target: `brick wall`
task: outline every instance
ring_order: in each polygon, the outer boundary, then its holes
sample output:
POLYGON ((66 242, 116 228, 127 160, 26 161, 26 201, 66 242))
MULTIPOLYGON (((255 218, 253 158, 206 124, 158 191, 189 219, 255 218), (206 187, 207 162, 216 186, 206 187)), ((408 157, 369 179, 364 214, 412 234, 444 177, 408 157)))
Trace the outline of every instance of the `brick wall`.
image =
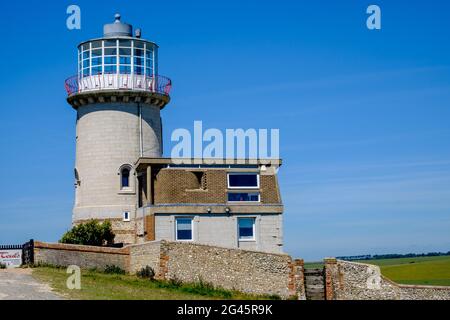
POLYGON ((395 283, 381 275, 380 268, 374 265, 336 260, 337 259, 325 259, 326 283, 326 295, 328 300, 450 300, 450 287, 407 285, 402 285, 395 283))
MULTIPOLYGON (((181 169, 161 169, 157 175, 154 183, 155 191, 155 204, 186 203, 208 203, 223 204, 227 202, 227 171, 223 170, 202 170, 205 176, 203 181, 199 181, 198 177, 192 171, 181 169)), ((261 202, 265 204, 281 204, 276 175, 261 175, 261 202)))
POLYGON ((261 191, 261 202, 267 204, 272 204, 281 203, 281 200, 279 194, 279 190, 277 181, 277 177, 274 175, 261 175, 260 177, 261 191))
POLYGON ((226 203, 227 179, 225 171, 214 170, 204 171, 206 175, 207 186, 206 190, 201 189, 197 176, 192 172, 186 170, 170 169, 161 169, 157 175, 154 183, 155 187, 155 204, 164 203, 226 203))

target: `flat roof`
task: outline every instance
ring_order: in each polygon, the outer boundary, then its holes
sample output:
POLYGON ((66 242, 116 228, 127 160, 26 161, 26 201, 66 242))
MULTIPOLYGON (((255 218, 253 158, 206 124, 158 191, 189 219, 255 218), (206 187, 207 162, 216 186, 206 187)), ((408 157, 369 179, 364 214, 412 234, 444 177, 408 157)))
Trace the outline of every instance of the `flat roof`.
POLYGON ((206 167, 209 166, 213 167, 218 165, 223 166, 260 166, 265 165, 282 166, 282 159, 229 159, 207 158, 159 158, 145 157, 141 157, 134 163, 137 168, 141 166, 152 165, 163 165, 186 166, 197 166, 201 165, 206 167))

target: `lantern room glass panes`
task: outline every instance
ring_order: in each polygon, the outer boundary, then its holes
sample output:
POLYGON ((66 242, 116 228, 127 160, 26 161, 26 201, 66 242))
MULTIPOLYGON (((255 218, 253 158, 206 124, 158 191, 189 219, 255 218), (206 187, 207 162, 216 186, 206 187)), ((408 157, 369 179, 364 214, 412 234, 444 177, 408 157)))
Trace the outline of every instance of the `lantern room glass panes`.
POLYGON ((97 40, 83 44, 79 48, 78 63, 79 76, 80 78, 93 75, 108 74, 131 74, 152 77, 155 73, 155 60, 154 62, 155 49, 153 44, 145 41, 132 39, 107 39, 103 40, 97 40))

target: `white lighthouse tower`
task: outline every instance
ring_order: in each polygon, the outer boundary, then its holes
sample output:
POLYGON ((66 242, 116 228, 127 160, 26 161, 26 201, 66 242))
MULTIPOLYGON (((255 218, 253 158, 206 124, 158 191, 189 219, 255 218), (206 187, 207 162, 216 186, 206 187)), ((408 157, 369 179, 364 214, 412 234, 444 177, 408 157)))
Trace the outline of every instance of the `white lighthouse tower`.
POLYGON ((78 74, 66 80, 66 89, 69 95, 67 100, 77 113, 76 127, 75 202, 73 213, 73 223, 77 224, 90 219, 112 220, 117 242, 135 243, 135 226, 133 222, 136 216, 138 194, 134 164, 140 157, 162 157, 162 123, 159 111, 169 103, 170 80, 158 74, 158 47, 155 43, 142 39, 139 28, 133 36, 132 26, 121 22, 121 17, 117 13, 114 23, 104 25, 104 37, 83 42, 78 47, 78 74))

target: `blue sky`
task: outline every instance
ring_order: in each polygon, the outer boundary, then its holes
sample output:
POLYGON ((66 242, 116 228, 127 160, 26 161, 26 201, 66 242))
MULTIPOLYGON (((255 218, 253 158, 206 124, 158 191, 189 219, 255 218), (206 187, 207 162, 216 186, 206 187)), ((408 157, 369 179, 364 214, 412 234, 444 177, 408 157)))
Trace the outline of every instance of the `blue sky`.
POLYGON ((103 24, 111 22, 115 12, 121 12, 123 20, 143 29, 143 37, 158 43, 160 72, 173 80, 172 102, 163 112, 166 157, 171 153, 170 133, 177 128, 192 128, 194 120, 202 120, 205 128, 279 128, 281 133, 281 155, 285 162, 279 174, 285 208, 285 247, 288 254, 314 261, 327 256, 379 253, 450 250, 450 36, 450 3, 446 1, 197 1, 111 1, 10 1, 3 4, 0 25, 2 43, 0 89, 0 148, 0 243, 19 243, 31 238, 55 242, 70 225, 73 200, 73 172, 75 145, 75 113, 65 101, 64 80, 76 72, 76 45, 83 40, 101 36, 103 24), (70 32, 66 27, 66 7, 71 4, 80 5, 82 12, 82 30, 70 32), (382 9, 382 31, 369 31, 366 27, 366 7, 377 3, 382 9))

